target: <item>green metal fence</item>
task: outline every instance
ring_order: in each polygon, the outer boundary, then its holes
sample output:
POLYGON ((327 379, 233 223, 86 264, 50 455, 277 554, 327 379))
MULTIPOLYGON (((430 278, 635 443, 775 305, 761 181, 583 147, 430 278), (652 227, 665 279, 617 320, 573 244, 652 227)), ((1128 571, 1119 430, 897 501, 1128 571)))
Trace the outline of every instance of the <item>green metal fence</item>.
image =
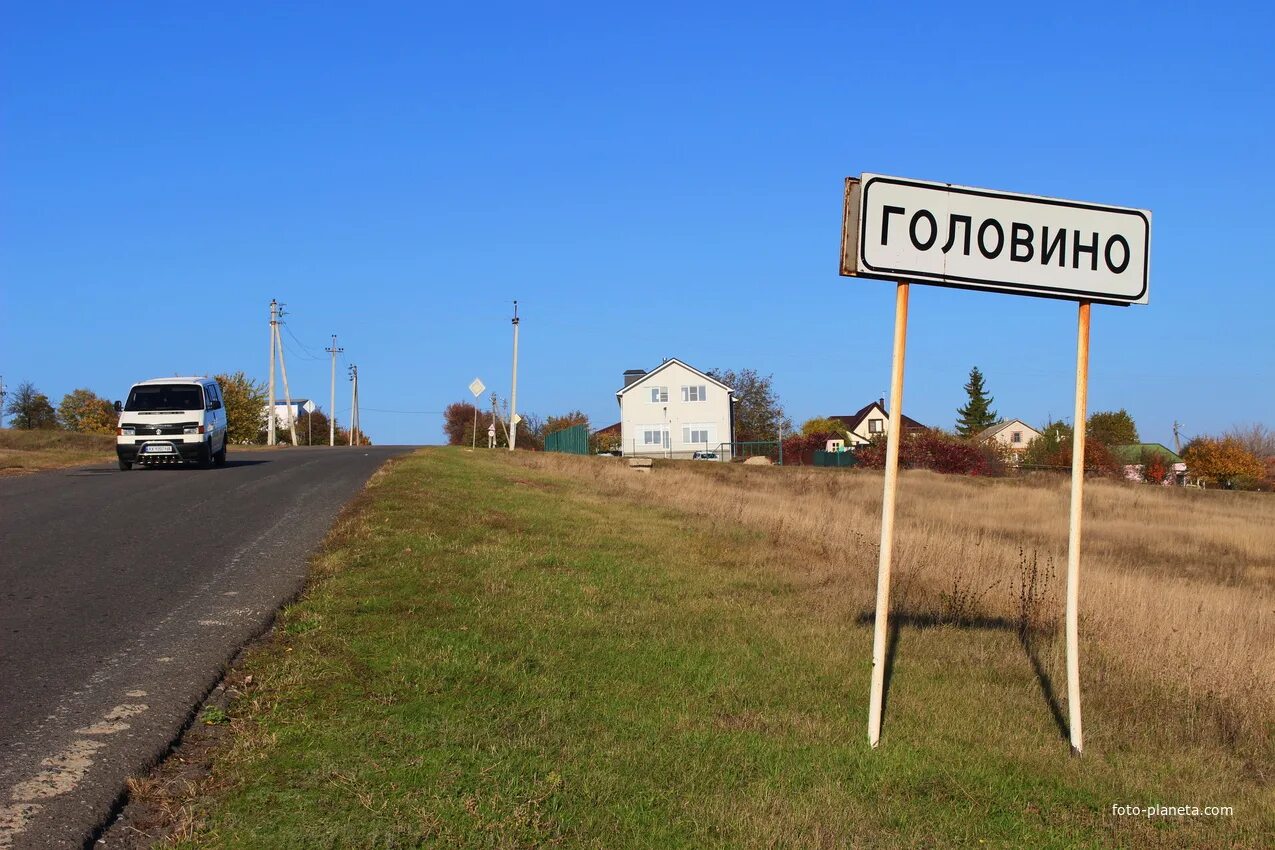
POLYGON ((545 451, 587 455, 589 451, 589 440, 588 427, 582 423, 562 429, 548 434, 545 439, 545 451))
POLYGON ((855 465, 857 461, 856 457, 853 452, 848 451, 834 452, 816 450, 813 454, 813 465, 823 467, 851 467, 855 465))

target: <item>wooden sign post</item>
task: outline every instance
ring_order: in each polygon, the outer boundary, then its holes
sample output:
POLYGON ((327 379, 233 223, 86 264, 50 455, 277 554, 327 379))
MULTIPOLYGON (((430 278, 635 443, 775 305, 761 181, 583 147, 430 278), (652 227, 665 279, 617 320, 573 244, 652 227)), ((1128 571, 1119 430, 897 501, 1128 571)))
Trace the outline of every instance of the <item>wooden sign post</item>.
POLYGON ((897 485, 899 448, 902 423, 903 385, 909 290, 909 283, 899 282, 897 286, 890 398, 890 410, 887 428, 887 443, 877 590, 874 626, 873 662, 869 718, 869 738, 873 748, 879 744, 884 689, 890 580, 897 485))
POLYGON ((909 282, 1079 301, 1076 383, 1065 626, 1070 740, 1073 755, 1083 752, 1078 637, 1079 587, 1091 302, 1123 305, 1148 303, 1150 218, 1149 211, 867 174, 846 180, 840 274, 891 280, 897 282, 896 309, 876 603, 868 733, 873 748, 880 743, 888 634, 889 596, 902 417, 909 282))

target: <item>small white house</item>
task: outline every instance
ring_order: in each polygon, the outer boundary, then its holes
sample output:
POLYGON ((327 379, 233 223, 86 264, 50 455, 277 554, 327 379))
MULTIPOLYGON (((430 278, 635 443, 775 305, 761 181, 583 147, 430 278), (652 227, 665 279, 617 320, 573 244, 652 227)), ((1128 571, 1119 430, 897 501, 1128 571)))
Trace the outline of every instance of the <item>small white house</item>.
POLYGON ((994 441, 1007 448, 1016 458, 1021 456, 1027 449, 1030 444, 1042 436, 1041 432, 1028 425, 1019 419, 1014 419, 991 426, 979 433, 976 438, 977 442, 994 441))
MULTIPOLYGON (((293 421, 304 423, 306 415, 317 409, 315 403, 308 399, 292 399, 291 409, 285 400, 276 399, 275 408, 275 414, 276 428, 288 428, 293 421)), ((262 420, 268 422, 269 408, 268 404, 263 407, 262 414, 262 420)))
POLYGON ((620 432, 622 453, 626 456, 646 456, 690 459, 697 450, 717 452, 720 460, 729 460, 734 439, 734 398, 732 388, 677 359, 668 359, 653 371, 629 370, 624 373, 625 384, 616 394, 621 413, 620 432))

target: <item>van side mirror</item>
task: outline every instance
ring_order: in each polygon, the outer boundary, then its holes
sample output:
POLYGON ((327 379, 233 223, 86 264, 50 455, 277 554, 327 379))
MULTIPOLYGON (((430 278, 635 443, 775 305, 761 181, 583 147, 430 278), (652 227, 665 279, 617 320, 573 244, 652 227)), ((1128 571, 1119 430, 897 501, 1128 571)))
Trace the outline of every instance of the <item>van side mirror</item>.
POLYGON ((122 412, 123 408, 122 404, 119 400, 115 400, 113 405, 116 412, 122 412))

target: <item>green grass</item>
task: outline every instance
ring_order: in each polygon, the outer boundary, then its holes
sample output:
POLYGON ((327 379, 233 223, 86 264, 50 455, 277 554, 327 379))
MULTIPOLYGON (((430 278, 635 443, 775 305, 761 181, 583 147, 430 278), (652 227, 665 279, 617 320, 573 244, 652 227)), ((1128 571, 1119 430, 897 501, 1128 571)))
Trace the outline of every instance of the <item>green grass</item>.
POLYGON ((945 628, 901 630, 881 749, 872 752, 864 734, 872 627, 849 618, 821 616, 818 594, 774 566, 786 557, 762 535, 737 527, 710 527, 670 510, 601 499, 574 482, 517 467, 503 454, 433 449, 395 463, 340 521, 305 597, 283 613, 274 640, 250 655, 243 670, 255 682, 230 708, 234 733, 197 808, 199 829, 184 847, 352 847, 941 847, 1256 846, 1273 827, 1269 794, 1224 752, 1159 743, 1091 748, 1082 759, 1071 759, 1012 631, 945 628), (1115 818, 1112 804, 1233 805, 1233 818, 1115 818))

